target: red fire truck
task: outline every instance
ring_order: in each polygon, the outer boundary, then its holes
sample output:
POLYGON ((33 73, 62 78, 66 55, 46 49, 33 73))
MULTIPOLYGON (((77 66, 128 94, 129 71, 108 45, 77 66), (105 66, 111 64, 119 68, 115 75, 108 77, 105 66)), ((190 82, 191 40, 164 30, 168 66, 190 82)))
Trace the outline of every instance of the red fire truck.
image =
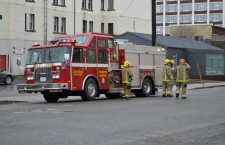
MULTIPOLYGON (((126 59, 131 62, 131 69, 134 74, 132 84, 132 92, 137 96, 149 96, 155 94, 156 87, 161 85, 161 81, 163 60, 165 59, 165 53, 162 49, 157 47, 136 45, 127 41, 121 40, 115 40, 111 35, 95 33, 85 33, 81 34, 77 34, 69 35, 60 39, 60 37, 55 38, 49 45, 41 46, 37 44, 32 45, 32 47, 28 49, 27 60, 25 68, 26 80, 26 84, 20 84, 16 86, 19 93, 41 93, 47 102, 57 102, 61 98, 66 98, 69 96, 81 96, 82 100, 93 100, 103 94, 108 98, 119 98, 122 88, 121 71, 123 67, 123 63, 126 59)), ((17 63, 20 67, 21 59, 17 59, 17 63)))

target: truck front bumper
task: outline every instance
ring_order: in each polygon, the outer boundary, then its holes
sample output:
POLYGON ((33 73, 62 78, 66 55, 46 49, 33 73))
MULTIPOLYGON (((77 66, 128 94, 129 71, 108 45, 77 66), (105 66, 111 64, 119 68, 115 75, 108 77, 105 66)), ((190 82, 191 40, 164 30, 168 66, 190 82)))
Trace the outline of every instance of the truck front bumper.
POLYGON ((34 92, 34 93, 47 91, 52 92, 62 92, 63 90, 67 90, 68 88, 68 84, 66 83, 43 83, 39 84, 19 84, 17 85, 17 89, 19 93, 30 93, 34 92))

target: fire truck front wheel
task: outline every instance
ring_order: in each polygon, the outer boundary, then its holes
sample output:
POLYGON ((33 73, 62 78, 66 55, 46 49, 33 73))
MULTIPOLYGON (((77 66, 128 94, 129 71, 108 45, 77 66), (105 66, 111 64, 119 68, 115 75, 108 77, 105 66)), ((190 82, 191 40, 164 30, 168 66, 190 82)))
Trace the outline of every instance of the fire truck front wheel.
POLYGON ((59 99, 59 95, 56 93, 43 93, 43 96, 46 101, 50 103, 54 103, 58 101, 59 99))
POLYGON ((84 87, 84 91, 82 95, 81 96, 82 100, 86 101, 90 101, 94 100, 97 96, 98 94, 98 90, 96 82, 93 78, 89 78, 86 82, 84 87))

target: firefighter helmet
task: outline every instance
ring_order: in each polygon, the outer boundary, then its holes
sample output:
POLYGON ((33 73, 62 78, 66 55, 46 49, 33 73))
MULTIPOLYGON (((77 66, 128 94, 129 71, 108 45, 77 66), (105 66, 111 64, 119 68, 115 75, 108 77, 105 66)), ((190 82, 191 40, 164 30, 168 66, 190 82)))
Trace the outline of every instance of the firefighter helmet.
POLYGON ((169 59, 165 59, 164 62, 164 64, 169 64, 170 62, 170 60, 169 59))
POLYGON ((183 59, 180 59, 179 63, 181 64, 185 64, 185 59, 181 58, 183 59))
POLYGON ((170 62, 173 66, 175 64, 174 60, 170 60, 170 62))
POLYGON ((130 64, 130 62, 129 61, 125 61, 124 63, 124 67, 128 67, 130 64))

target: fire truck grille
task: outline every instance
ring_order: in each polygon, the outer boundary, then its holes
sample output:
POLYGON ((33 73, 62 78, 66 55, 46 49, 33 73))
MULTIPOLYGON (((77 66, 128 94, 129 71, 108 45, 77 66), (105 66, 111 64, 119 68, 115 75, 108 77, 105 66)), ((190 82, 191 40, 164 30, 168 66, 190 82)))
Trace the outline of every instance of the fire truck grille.
POLYGON ((35 68, 35 81, 39 83, 42 82, 50 82, 48 83, 52 82, 52 67, 46 67, 44 68, 35 68))

